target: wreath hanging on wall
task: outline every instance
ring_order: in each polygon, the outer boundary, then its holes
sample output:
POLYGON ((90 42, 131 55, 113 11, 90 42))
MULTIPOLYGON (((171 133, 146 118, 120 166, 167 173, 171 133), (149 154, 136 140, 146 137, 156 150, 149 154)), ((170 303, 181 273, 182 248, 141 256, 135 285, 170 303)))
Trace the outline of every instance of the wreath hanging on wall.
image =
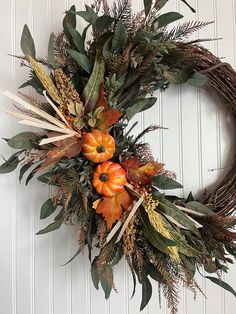
MULTIPOLYGON (((180 20, 183 16, 176 12, 160 13, 162 8, 169 0, 144 1, 144 10, 133 15, 130 0, 117 0, 110 7, 105 0, 95 0, 92 6, 86 6, 84 11, 79 11, 73 6, 66 12, 63 22, 63 30, 59 35, 50 34, 47 59, 36 57, 34 41, 26 24, 23 29, 21 45, 24 56, 20 56, 21 65, 30 68, 30 79, 19 88, 32 87, 42 96, 40 100, 20 92, 21 98, 9 92, 3 93, 15 103, 16 111, 3 110, 16 118, 20 124, 42 129, 38 132, 24 132, 6 140, 7 145, 18 150, 0 166, 0 173, 8 173, 20 167, 20 182, 26 174, 26 186, 36 174, 39 181, 54 187, 52 196, 41 206, 40 219, 54 215, 54 222, 36 234, 43 234, 58 229, 63 223, 76 226, 79 248, 71 260, 87 247, 91 264, 91 274, 94 285, 98 290, 100 284, 107 299, 114 288, 113 268, 124 256, 130 268, 134 284, 134 295, 137 280, 142 286, 142 297, 140 310, 144 309, 152 295, 151 279, 158 282, 172 314, 177 313, 179 284, 187 287, 195 293, 200 289, 195 279, 195 272, 203 274, 202 269, 209 273, 215 273, 217 277, 205 276, 210 280, 236 295, 236 291, 221 279, 221 273, 228 270, 227 264, 232 263, 236 253, 234 226, 236 222, 234 216, 236 201, 236 163, 213 193, 206 193, 202 199, 194 199, 191 192, 186 199, 170 195, 164 191, 182 188, 171 171, 165 170, 165 165, 155 160, 148 144, 140 141, 145 134, 160 129, 153 124, 136 137, 131 135, 136 124, 131 126, 129 122, 136 114, 150 108, 156 101, 153 92, 159 89, 163 92, 170 83, 179 84, 186 82, 194 86, 206 88, 221 98, 235 116, 236 112, 236 74, 230 65, 222 62, 197 42, 191 42, 187 39, 192 33, 210 24, 201 22, 186 22, 171 29, 167 28, 170 23, 180 20), (88 23, 81 34, 76 28, 76 16, 83 18, 88 23), (99 247, 99 255, 93 256, 92 247, 99 247), (89 30, 93 36, 91 40, 86 40, 89 30)), ((186 1, 181 0, 193 11, 186 1)))

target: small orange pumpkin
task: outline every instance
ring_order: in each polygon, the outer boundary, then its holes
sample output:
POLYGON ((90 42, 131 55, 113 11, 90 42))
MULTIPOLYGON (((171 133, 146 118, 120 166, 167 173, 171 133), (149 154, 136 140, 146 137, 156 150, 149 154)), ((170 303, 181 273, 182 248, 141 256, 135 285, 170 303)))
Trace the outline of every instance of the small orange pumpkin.
POLYGON ((103 195, 107 197, 111 197, 115 195, 120 192, 124 187, 127 181, 126 180, 126 172, 119 164, 108 161, 98 165, 93 175, 93 178, 92 183, 97 192, 98 193, 103 195))
POLYGON ((107 132, 104 132, 96 129, 89 133, 87 133, 83 136, 84 142, 84 144, 82 148, 83 154, 85 158, 95 163, 101 163, 111 159, 115 151, 115 141, 113 137, 107 132))

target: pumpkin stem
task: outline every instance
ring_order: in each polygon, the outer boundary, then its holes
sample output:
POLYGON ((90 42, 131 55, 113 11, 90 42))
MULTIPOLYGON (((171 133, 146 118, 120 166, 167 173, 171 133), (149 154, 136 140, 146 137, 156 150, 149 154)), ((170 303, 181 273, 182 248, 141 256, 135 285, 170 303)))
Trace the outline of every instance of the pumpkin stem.
POLYGON ((105 151, 105 147, 103 145, 99 145, 99 147, 98 145, 96 149, 98 153, 104 153, 105 151))
POLYGON ((102 173, 99 177, 99 179, 103 182, 107 182, 109 177, 108 174, 104 173, 102 173))

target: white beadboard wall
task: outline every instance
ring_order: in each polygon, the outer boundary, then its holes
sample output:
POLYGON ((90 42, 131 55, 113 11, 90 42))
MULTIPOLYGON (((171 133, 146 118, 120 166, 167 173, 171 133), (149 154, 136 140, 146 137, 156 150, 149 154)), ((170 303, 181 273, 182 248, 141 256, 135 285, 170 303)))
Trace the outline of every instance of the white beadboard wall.
MULTIPOLYGON (((115 270, 115 281, 119 293, 112 292, 110 300, 105 301, 102 291, 95 291, 90 279, 90 269, 86 256, 81 256, 70 264, 62 267, 77 249, 75 231, 65 227, 49 235, 35 236, 36 232, 50 221, 40 221, 39 216, 40 206, 50 193, 45 187, 35 181, 28 186, 18 183, 18 172, 0 176, 0 279, 0 314, 139 314, 141 291, 139 287, 135 296, 131 301, 132 280, 124 261, 115 270)), ((226 157, 232 149, 233 122, 228 113, 214 100, 204 92, 183 85, 169 88, 164 94, 158 94, 158 103, 150 110, 136 119, 140 122, 136 133, 153 122, 169 128, 167 130, 147 135, 145 139, 151 143, 155 156, 166 164, 168 169, 175 170, 178 178, 184 185, 184 190, 178 193, 186 195, 190 190, 196 193, 215 182, 230 164, 226 157)), ((16 92, 18 86, 27 79, 27 69, 19 67, 19 61, 6 54, 20 55, 20 37, 24 23, 28 24, 35 40, 38 56, 46 56, 49 33, 60 31, 64 11, 74 4, 80 9, 92 1, 72 0, 1 0, 0 5, 0 32, 1 36, 0 55, 0 91, 9 90, 16 92)), ((195 34, 193 38, 224 38, 218 41, 209 41, 203 44, 235 67, 236 63, 236 20, 236 5, 234 0, 187 0, 198 11, 194 14, 179 0, 170 0, 165 10, 178 11, 185 15, 185 20, 215 21, 215 23, 195 34)), ((235 314, 236 304, 234 297, 199 277, 198 282, 203 291, 209 297, 205 299, 200 293, 194 302, 192 294, 185 290, 180 291, 179 314, 235 314)), ((0 136, 7 138, 25 129, 18 125, 7 115, 0 113, 0 136)), ((148 314, 169 314, 164 299, 160 310, 158 300, 158 292, 154 285, 153 299, 143 313, 148 314)), ((236 287, 236 268, 234 265, 226 277, 227 281, 236 287)), ((2 139, 0 145, 0 154, 6 157, 13 153, 2 139)), ((13 105, 0 94, 1 108, 13 105)), ((135 10, 142 8, 142 0, 131 1, 135 10)))

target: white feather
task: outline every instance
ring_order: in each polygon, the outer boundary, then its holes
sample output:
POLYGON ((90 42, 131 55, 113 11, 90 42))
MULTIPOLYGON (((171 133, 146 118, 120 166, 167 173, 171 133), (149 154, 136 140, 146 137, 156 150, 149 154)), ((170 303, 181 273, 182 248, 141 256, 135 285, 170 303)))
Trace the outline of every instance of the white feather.
POLYGON ((49 138, 46 138, 40 141, 39 145, 41 146, 47 144, 55 142, 69 138, 74 136, 74 134, 65 134, 67 135, 62 135, 49 138))
POLYGON ((6 91, 2 94, 16 102, 26 109, 31 111, 42 117, 46 120, 58 126, 63 129, 67 129, 67 127, 60 121, 54 117, 40 109, 28 103, 22 99, 17 96, 13 94, 8 91, 6 91))
POLYGON ((49 130, 54 131, 65 134, 73 134, 73 135, 77 134, 77 132, 67 129, 62 129, 52 124, 38 120, 41 122, 37 122, 28 120, 22 120, 17 122, 20 124, 21 124, 35 127, 49 130))
POLYGON ((109 243, 113 237, 120 228, 122 224, 121 220, 119 220, 112 229, 107 237, 106 242, 107 243, 109 243))
POLYGON ((44 89, 43 93, 45 97, 48 102, 57 113, 60 117, 62 120, 63 122, 64 120, 65 124, 71 128, 71 127, 68 122, 65 118, 64 116, 54 103, 51 101, 47 95, 45 90, 44 89))
POLYGON ((130 213, 122 227, 120 232, 117 238, 116 243, 120 241, 130 221, 142 203, 144 199, 144 195, 143 194, 135 204, 130 212, 130 213))
POLYGON ((200 216, 205 216, 205 215, 199 212, 195 211, 191 209, 176 205, 175 206, 181 210, 195 215, 200 216))
POLYGON ((163 213, 166 218, 171 222, 173 223, 180 228, 184 229, 188 229, 182 225, 182 224, 178 222, 172 217, 164 213, 163 213))

